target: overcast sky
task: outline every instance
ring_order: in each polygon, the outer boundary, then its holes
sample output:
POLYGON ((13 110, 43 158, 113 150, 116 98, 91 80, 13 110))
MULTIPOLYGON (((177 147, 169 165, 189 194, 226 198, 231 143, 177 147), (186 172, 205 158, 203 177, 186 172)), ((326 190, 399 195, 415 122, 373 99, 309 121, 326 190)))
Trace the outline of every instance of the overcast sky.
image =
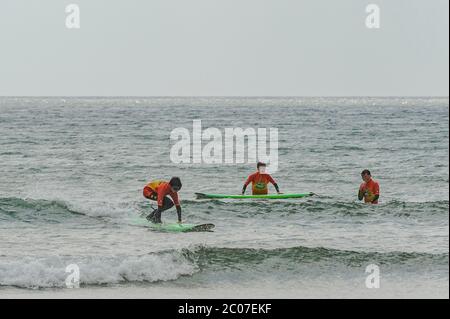
POLYGON ((449 0, 443 0, 147 0, 0 0, 0 96, 268 96, 448 96, 449 84, 449 0), (366 4, 377 3, 381 10, 381 29, 368 29, 365 24, 366 4), (81 10, 81 29, 67 29, 65 7, 72 3, 78 4, 81 10))

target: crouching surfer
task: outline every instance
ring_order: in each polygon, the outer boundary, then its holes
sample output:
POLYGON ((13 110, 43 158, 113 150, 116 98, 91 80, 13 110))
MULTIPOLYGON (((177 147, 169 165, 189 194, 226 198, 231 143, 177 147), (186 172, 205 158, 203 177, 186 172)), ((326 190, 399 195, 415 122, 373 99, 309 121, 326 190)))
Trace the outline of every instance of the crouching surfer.
POLYGON ((143 194, 145 198, 152 200, 157 202, 158 207, 151 213, 145 218, 154 223, 161 223, 161 213, 171 208, 175 205, 176 207, 178 218, 178 223, 182 223, 181 212, 181 206, 179 201, 178 192, 181 189, 182 185, 180 178, 176 177, 172 177, 170 181, 168 182, 161 180, 156 180, 152 181, 144 187, 143 194))

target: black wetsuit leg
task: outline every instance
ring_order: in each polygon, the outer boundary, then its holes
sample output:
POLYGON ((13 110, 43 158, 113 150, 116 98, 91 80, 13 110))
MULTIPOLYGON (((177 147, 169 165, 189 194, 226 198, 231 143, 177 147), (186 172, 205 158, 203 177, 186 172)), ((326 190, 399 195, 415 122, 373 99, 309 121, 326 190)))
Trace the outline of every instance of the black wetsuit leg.
POLYGON ((168 197, 166 195, 163 200, 163 206, 156 209, 147 217, 147 219, 155 223, 161 223, 161 213, 173 207, 174 205, 173 201, 168 197))

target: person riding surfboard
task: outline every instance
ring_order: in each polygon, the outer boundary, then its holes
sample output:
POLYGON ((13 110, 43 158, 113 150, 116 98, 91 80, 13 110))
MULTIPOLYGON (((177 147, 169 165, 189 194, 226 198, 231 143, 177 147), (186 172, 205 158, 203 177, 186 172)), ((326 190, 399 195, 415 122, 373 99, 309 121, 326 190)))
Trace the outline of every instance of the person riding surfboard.
POLYGON ((182 224, 181 211, 181 207, 178 195, 178 193, 182 187, 181 181, 179 177, 172 177, 170 181, 168 182, 161 180, 154 180, 149 183, 144 187, 143 192, 143 196, 146 198, 157 202, 158 208, 154 209, 154 211, 147 216, 146 219, 154 223, 162 224, 161 217, 161 213, 171 208, 175 205, 176 207, 178 218, 178 223, 182 224), (169 196, 172 198, 171 200, 169 196))
POLYGON ((278 194, 281 194, 278 184, 275 181, 270 174, 266 173, 266 164, 258 161, 257 166, 257 171, 249 176, 246 181, 243 187, 242 191, 242 195, 244 195, 247 187, 252 182, 252 195, 268 195, 268 184, 271 183, 275 188, 278 194))

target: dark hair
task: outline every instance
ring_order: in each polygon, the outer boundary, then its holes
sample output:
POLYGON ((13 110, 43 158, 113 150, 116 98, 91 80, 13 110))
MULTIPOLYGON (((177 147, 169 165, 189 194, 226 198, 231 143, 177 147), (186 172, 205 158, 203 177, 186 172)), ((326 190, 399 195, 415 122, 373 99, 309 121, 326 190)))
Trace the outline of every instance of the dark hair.
POLYGON ((181 189, 182 185, 181 181, 179 177, 172 177, 169 183, 170 186, 173 187, 180 189, 181 189))
POLYGON ((371 176, 371 172, 367 169, 366 169, 362 171, 361 174, 362 175, 367 175, 371 176))
POLYGON ((258 169, 262 166, 264 166, 265 168, 266 164, 262 162, 258 162, 257 165, 257 169, 258 169))

